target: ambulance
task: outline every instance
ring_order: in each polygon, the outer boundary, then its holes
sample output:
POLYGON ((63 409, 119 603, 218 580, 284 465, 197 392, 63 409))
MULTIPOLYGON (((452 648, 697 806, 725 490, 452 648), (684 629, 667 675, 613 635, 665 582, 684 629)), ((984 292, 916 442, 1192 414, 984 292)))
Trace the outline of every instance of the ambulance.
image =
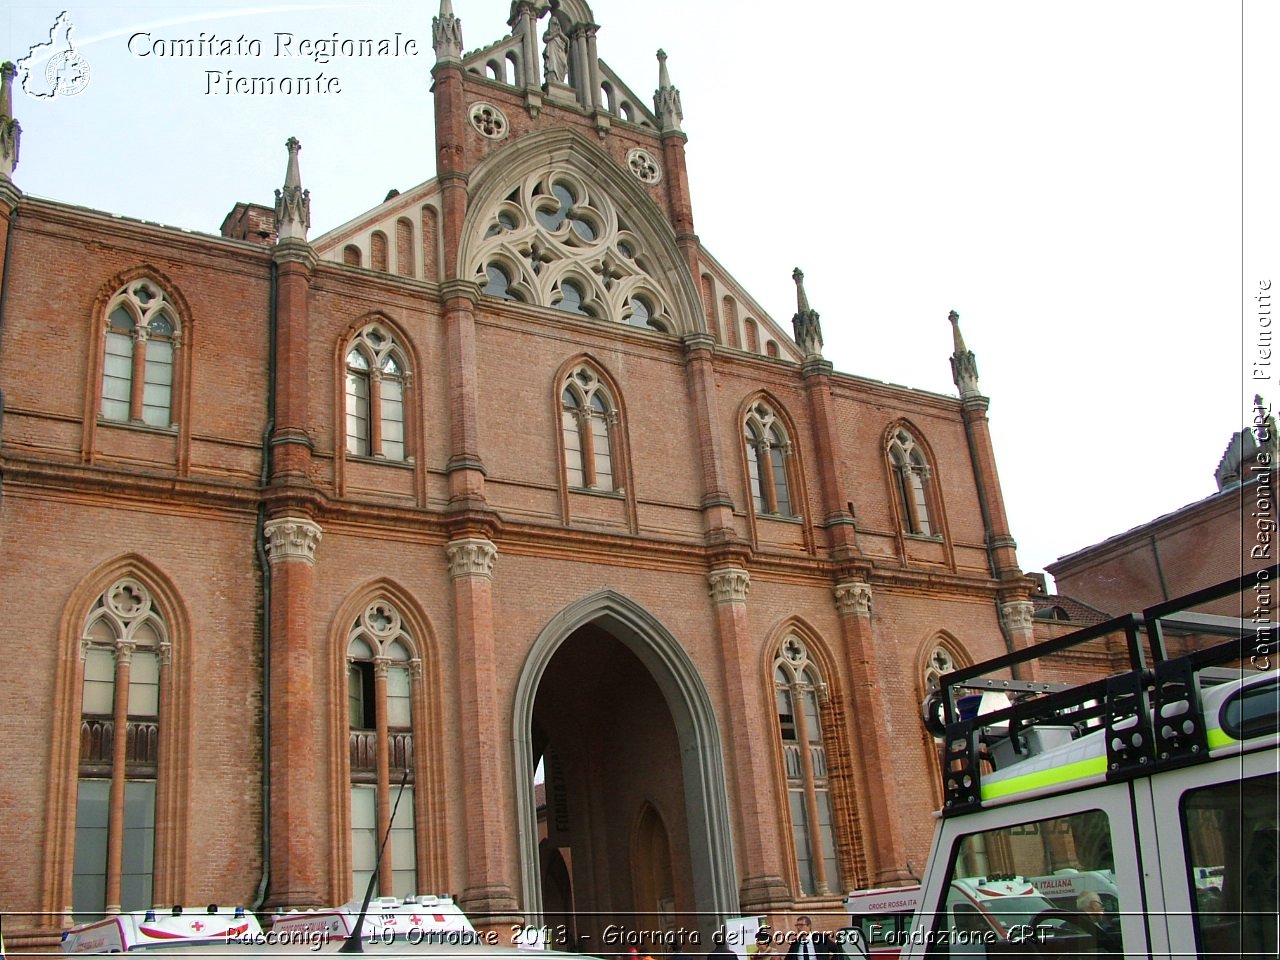
MULTIPOLYGON (((363 939, 389 944, 400 939, 410 944, 429 943, 460 945, 480 943, 481 939, 464 913, 450 897, 420 896, 408 898, 379 897, 371 898, 361 931, 363 939)), ((345 939, 354 932, 362 907, 362 901, 353 900, 337 908, 277 913, 272 920, 271 933, 280 942, 304 942, 311 938, 322 938, 323 942, 345 939)))
POLYGON ((221 946, 233 941, 262 937, 262 929, 256 917, 239 906, 229 911, 220 910, 216 904, 203 909, 190 909, 177 906, 168 911, 147 910, 123 913, 69 928, 63 935, 62 949, 65 954, 91 954, 131 952, 165 947, 210 945, 221 946))
POLYGON ((845 897, 844 908, 850 919, 850 926, 838 931, 836 938, 846 954, 855 957, 868 955, 886 960, 898 956, 906 933, 910 928, 919 905, 920 885, 852 891, 845 897))
POLYGON ((920 894, 920 906, 901 955, 909 958, 954 956, 1277 957, 1280 935, 1280 670, 1276 669, 1276 602, 1269 569, 946 675, 925 711, 926 725, 939 740, 944 799, 920 894), (992 880, 1017 885, 1007 896, 1021 899, 999 932, 976 920, 974 913, 997 914, 993 900, 962 906, 958 894, 991 887, 992 880), (957 701, 995 690, 1009 697, 1007 706, 962 716, 957 701), (1099 661, 1100 650, 1120 671, 1090 679, 1079 664, 1099 661), (1083 677, 1074 683, 1050 682, 1063 677, 1083 677))

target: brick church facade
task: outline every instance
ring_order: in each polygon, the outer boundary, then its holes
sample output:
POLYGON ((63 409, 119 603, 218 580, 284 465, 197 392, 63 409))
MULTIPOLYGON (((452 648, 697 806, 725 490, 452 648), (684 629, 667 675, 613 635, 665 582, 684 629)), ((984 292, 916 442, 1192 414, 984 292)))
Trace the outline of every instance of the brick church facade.
POLYGON ((242 904, 263 909, 334 905, 362 892, 378 837, 390 833, 378 883, 383 893, 452 893, 478 922, 496 927, 544 916, 570 936, 595 935, 610 916, 655 932, 745 913, 837 910, 847 889, 909 881, 923 866, 939 796, 933 746, 918 717, 930 671, 997 655, 1032 641, 1031 583, 1018 570, 974 362, 953 315, 955 398, 834 371, 797 270, 797 313, 784 331, 698 242, 687 176, 680 101, 662 54, 651 108, 597 56, 597 25, 583 0, 512 3, 510 36, 464 55, 460 23, 446 0, 433 22, 436 175, 325 235, 312 237, 298 144, 291 139, 275 207, 238 203, 217 236, 180 231, 23 195, 8 67, 0 113, 0 495, 0 604, 15 631, 4 697, 0 896, 9 941, 46 942, 72 916, 158 904, 242 904), (546 838, 539 838, 533 783, 546 780, 546 838))

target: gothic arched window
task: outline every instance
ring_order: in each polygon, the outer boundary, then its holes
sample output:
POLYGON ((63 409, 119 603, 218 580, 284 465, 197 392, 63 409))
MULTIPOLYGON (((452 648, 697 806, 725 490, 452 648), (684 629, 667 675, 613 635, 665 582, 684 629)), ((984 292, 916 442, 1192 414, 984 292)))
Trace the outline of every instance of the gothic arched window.
POLYGON ((140 423, 168 429, 173 423, 173 405, 175 354, 181 340, 176 311, 156 284, 144 279, 130 282, 109 301, 106 311, 105 344, 100 414, 104 420, 140 423))
POLYGON ((169 659, 170 642, 166 624, 145 585, 127 576, 114 583, 93 603, 81 634, 83 669, 76 824, 72 902, 76 917, 97 919, 104 912, 152 907, 155 808, 162 676, 169 659))
POLYGON ((353 339, 346 353, 345 385, 346 449, 348 454, 397 461, 409 460, 407 441, 407 396, 412 379, 403 352, 385 327, 375 323, 367 326, 353 339))
POLYGON ((750 489, 756 514, 790 517, 795 515, 787 465, 792 449, 782 424, 772 409, 761 401, 750 408, 744 423, 744 436, 750 489))
POLYGON ((924 536, 934 536, 938 533, 931 519, 929 487, 931 472, 921 447, 906 429, 899 429, 894 432, 889 445, 889 455, 903 532, 924 536))
POLYGON ((417 893, 417 862, 415 821, 413 692, 420 665, 412 639, 397 608, 385 600, 371 603, 352 625, 347 642, 347 696, 351 783, 352 874, 354 896, 362 896, 377 861, 378 847, 389 826, 390 836, 379 870, 378 895, 404 897, 417 893), (402 792, 399 786, 407 771, 408 777, 402 792))
POLYGON ((614 440, 618 418, 616 408, 607 390, 593 370, 581 365, 569 375, 564 384, 561 395, 562 413, 562 427, 567 485, 571 488, 613 491, 619 488, 615 473, 614 440))
POLYGON ((818 667, 810 658, 805 644, 794 634, 782 642, 774 662, 773 674, 779 735, 781 742, 795 861, 800 896, 825 895, 842 890, 836 851, 834 813, 828 780, 828 769, 820 702, 826 698, 826 687, 818 667))

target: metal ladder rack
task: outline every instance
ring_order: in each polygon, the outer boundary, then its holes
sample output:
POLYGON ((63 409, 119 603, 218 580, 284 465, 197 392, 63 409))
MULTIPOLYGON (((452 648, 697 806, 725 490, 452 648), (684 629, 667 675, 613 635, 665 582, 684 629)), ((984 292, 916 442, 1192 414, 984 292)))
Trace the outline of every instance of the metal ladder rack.
POLYGON ((1146 609, 1141 614, 1132 613, 942 676, 939 690, 925 703, 926 725, 945 738, 941 758, 945 817, 980 808, 983 768, 990 761, 989 745, 1008 736, 1015 755, 1028 731, 1066 725, 1080 731, 1105 728, 1106 780, 1130 779, 1201 761, 1209 755, 1197 676, 1212 677, 1215 667, 1248 659, 1260 646, 1275 651, 1276 625, 1254 630, 1245 619, 1194 613, 1194 607, 1269 586, 1270 570, 1261 570, 1146 609), (989 677, 1099 639, 1124 634, 1127 670, 1074 685, 989 677), (1009 707, 962 719, 956 705, 961 691, 1005 691, 1013 701, 1009 707), (1166 631, 1172 628, 1228 637, 1221 642, 1174 658, 1167 653, 1166 631), (1149 664, 1144 651, 1144 637, 1152 652, 1149 664))

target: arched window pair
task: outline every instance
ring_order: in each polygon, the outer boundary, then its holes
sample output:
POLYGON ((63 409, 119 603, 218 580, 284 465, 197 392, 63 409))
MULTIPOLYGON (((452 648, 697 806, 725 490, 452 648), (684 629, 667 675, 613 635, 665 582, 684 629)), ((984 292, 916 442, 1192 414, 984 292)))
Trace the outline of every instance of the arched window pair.
POLYGON ((76 918, 97 919, 104 911, 145 909, 152 906, 157 766, 161 717, 161 683, 167 666, 170 642, 167 626, 145 585, 127 576, 113 583, 93 604, 80 636, 83 670, 72 901, 76 918))
POLYGON ((791 458, 792 448, 782 422, 773 409, 763 402, 757 402, 748 411, 744 424, 744 437, 749 486, 756 515, 791 517, 797 514, 792 496, 788 465, 791 458))
POLYGON ((615 439, 619 418, 616 406, 608 390, 599 377, 590 367, 583 365, 573 370, 564 382, 561 395, 563 444, 565 455, 566 484, 569 488, 610 492, 620 489, 621 484, 615 470, 615 439))
POLYGON ((415 822, 414 725, 414 691, 421 666, 412 637, 395 606, 385 601, 374 601, 354 621, 347 637, 347 696, 350 769, 352 878, 354 896, 362 896, 375 867, 381 838, 391 829, 379 872, 378 895, 404 897, 417 894, 417 850, 415 822))
POLYGON ((792 634, 781 644, 774 662, 773 677, 779 735, 781 742, 794 854, 800 896, 817 896, 842 891, 836 848, 834 808, 829 787, 827 758, 820 701, 826 699, 826 686, 803 641, 792 634))
POLYGON ((349 455, 403 462, 412 459, 407 443, 409 399, 411 376, 403 350, 384 326, 374 322, 363 328, 352 340, 346 352, 345 387, 345 413, 346 450, 349 455))
POLYGON ((128 284, 114 295, 107 305, 100 412, 102 420, 170 428, 173 424, 173 401, 176 352, 181 343, 180 324, 176 310, 157 284, 143 278, 128 284))
POLYGON ((929 537, 940 536, 941 532, 932 517, 930 488, 931 472, 922 448, 906 429, 897 429, 892 435, 888 448, 888 453, 901 527, 905 533, 929 537))

